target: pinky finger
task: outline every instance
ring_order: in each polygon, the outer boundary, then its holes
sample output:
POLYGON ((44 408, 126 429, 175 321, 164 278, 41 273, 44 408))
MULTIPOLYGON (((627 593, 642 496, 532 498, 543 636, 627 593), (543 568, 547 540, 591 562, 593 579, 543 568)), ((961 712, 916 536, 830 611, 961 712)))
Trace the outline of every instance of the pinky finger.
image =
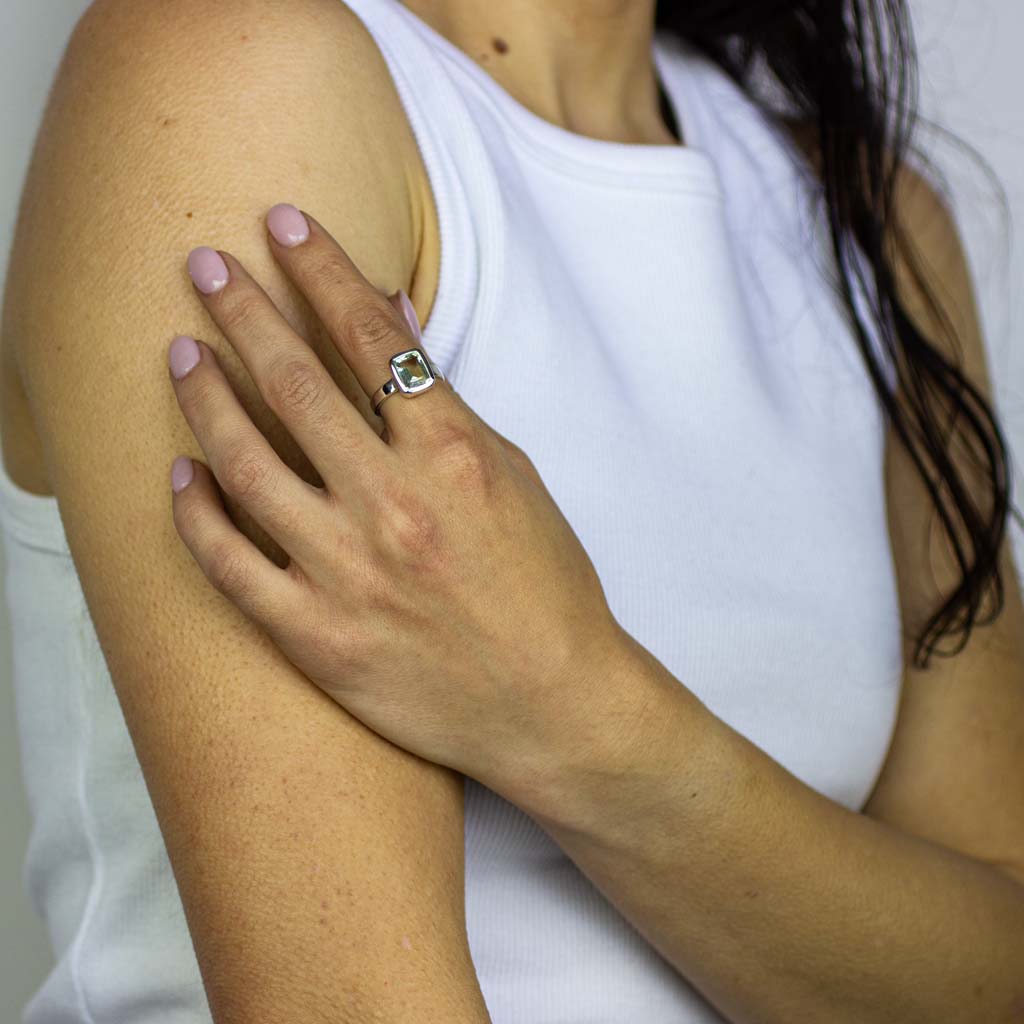
POLYGON ((215 477, 204 463, 180 455, 172 465, 173 518, 178 534, 211 584, 246 615, 273 633, 277 632, 286 617, 293 613, 303 598, 301 584, 286 571, 279 568, 235 525, 225 510, 215 477))

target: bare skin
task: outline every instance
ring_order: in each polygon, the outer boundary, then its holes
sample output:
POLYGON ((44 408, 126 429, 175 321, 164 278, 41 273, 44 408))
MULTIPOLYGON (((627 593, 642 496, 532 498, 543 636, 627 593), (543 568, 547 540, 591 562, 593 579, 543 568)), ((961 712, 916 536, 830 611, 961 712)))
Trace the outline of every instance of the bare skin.
POLYGON ((656 79, 650 56, 654 19, 653 0, 575 0, 555 4, 540 0, 515 0, 499 4, 481 4, 475 0, 403 0, 403 4, 478 62, 514 98, 542 118, 577 134, 623 143, 677 145, 660 115, 656 79))
MULTIPOLYGON (((1003 878, 1024 878, 1020 817, 1006 814, 997 797, 1001 779, 1019 773, 1019 704, 1014 702, 1020 676, 1019 653, 1006 641, 987 645, 978 641, 958 659, 926 674, 908 670, 903 705, 889 759, 865 813, 890 826, 998 866, 1003 878), (973 729, 986 743, 959 744, 956 738, 973 729)), ((473 4, 465 1, 408 5, 479 60, 514 97, 552 122, 583 134, 626 142, 675 144, 658 115, 655 83, 642 59, 649 45, 651 7, 645 4, 598 3, 551 6, 525 0, 489 13, 486 25, 473 16, 473 4), (586 16, 585 48, 579 48, 579 21, 586 16)), ((891 508, 890 525, 900 580, 901 604, 909 631, 914 630, 951 579, 951 565, 934 533, 929 541, 927 503, 910 466, 890 438, 887 474, 891 508)), ((908 230, 935 259, 936 280, 958 310, 969 373, 988 390, 984 355, 959 244, 933 194, 921 181, 909 180, 902 205, 908 230)), ((6 465, 17 483, 36 493, 53 493, 44 466, 45 443, 35 428, 5 347, 2 426, 6 465)), ((410 294, 425 323, 433 300, 439 262, 434 213, 423 169, 412 165, 409 181, 414 223, 420 225, 410 294)), ((1024 626, 1016 594, 997 638, 1011 637, 1024 626)), ((756 990, 736 994, 738 1013, 758 1006, 756 990)), ((923 326, 933 328, 918 304, 923 326)), ((1013 581, 1012 568, 1007 557, 1007 579, 1013 581)))
MULTIPOLYGON (((191 330, 217 347, 217 328, 196 305, 185 267, 188 249, 216 237, 247 258, 294 324, 325 357, 338 384, 354 395, 351 377, 266 254, 260 213, 282 197, 308 203, 323 212, 382 291, 405 289, 426 317, 435 288, 416 256, 437 230, 422 205, 417 150, 379 50, 359 21, 337 0, 303 0, 276 11, 233 0, 218 4, 105 1, 93 4, 73 34, 41 130, 20 213, 2 313, 4 463, 16 483, 33 493, 58 495, 73 557, 171 860, 213 1017, 217 1023, 258 1020, 404 1020, 413 1004, 425 1018, 482 1024, 488 1019, 465 936, 462 778, 393 747, 326 699, 226 602, 212 597, 172 528, 164 462, 186 441, 187 429, 166 390, 166 338, 191 330), (146 547, 123 544, 127 523, 146 547), (262 694, 258 714, 250 703, 253 687, 262 694)), ((312 469, 258 396, 240 363, 225 359, 231 382, 281 456, 312 479, 312 469)), ((275 545, 236 507, 248 534, 273 558, 275 545)))

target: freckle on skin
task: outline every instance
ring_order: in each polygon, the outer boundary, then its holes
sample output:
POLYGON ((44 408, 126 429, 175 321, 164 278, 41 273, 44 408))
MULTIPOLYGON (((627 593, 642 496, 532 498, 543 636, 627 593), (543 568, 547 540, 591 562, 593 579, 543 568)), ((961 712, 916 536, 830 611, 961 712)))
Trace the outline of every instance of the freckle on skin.
POLYGON ((186 213, 186 217, 190 220, 193 216, 193 213, 190 211, 186 213))
POLYGON ((500 54, 506 54, 509 50, 509 45, 505 40, 499 37, 495 37, 492 41, 492 44, 495 50, 500 54))

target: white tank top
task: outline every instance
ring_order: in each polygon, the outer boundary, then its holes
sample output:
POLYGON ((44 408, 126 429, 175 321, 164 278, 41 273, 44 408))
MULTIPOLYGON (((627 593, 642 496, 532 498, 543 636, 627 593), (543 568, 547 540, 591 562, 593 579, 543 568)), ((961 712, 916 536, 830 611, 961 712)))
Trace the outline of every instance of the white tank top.
MULTIPOLYGON (((468 56, 395 0, 347 0, 382 48, 421 149, 439 213, 442 259, 436 301, 424 333, 425 346, 473 408, 530 455, 595 563, 615 617, 713 711, 817 791, 855 811, 864 804, 883 762, 895 721, 901 676, 900 618, 885 515, 883 417, 839 301, 821 275, 832 263, 809 169, 788 142, 718 66, 665 33, 655 39, 656 68, 682 128, 685 146, 629 145, 585 138, 548 123, 517 102, 468 56)), ((0 504, 8 561, 6 587, 13 614, 14 670, 24 776, 34 823, 24 876, 49 929, 57 964, 28 1007, 25 1024, 197 1024, 211 1020, 166 851, 71 559, 55 498, 29 495, 0 472, 0 504)), ((723 1019, 619 914, 531 818, 473 780, 465 781, 466 924, 472 953, 493 1024, 702 1024, 723 1019)))

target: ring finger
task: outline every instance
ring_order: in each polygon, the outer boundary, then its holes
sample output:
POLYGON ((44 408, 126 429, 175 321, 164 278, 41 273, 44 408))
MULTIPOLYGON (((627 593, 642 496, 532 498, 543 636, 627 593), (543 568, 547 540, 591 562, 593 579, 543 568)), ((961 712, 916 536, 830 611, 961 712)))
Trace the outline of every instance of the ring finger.
MULTIPOLYGON (((315 218, 288 204, 278 204, 268 212, 267 221, 273 254, 329 331, 332 341, 371 400, 382 385, 392 380, 390 359, 397 354, 416 348, 430 356, 406 319, 379 289, 370 283, 340 245, 315 218)), ((379 406, 379 413, 387 424, 391 442, 397 449, 429 435, 465 410, 449 382, 438 379, 415 395, 393 394, 379 406)), ((422 382, 421 366, 412 358, 403 362, 411 383, 422 382)))

